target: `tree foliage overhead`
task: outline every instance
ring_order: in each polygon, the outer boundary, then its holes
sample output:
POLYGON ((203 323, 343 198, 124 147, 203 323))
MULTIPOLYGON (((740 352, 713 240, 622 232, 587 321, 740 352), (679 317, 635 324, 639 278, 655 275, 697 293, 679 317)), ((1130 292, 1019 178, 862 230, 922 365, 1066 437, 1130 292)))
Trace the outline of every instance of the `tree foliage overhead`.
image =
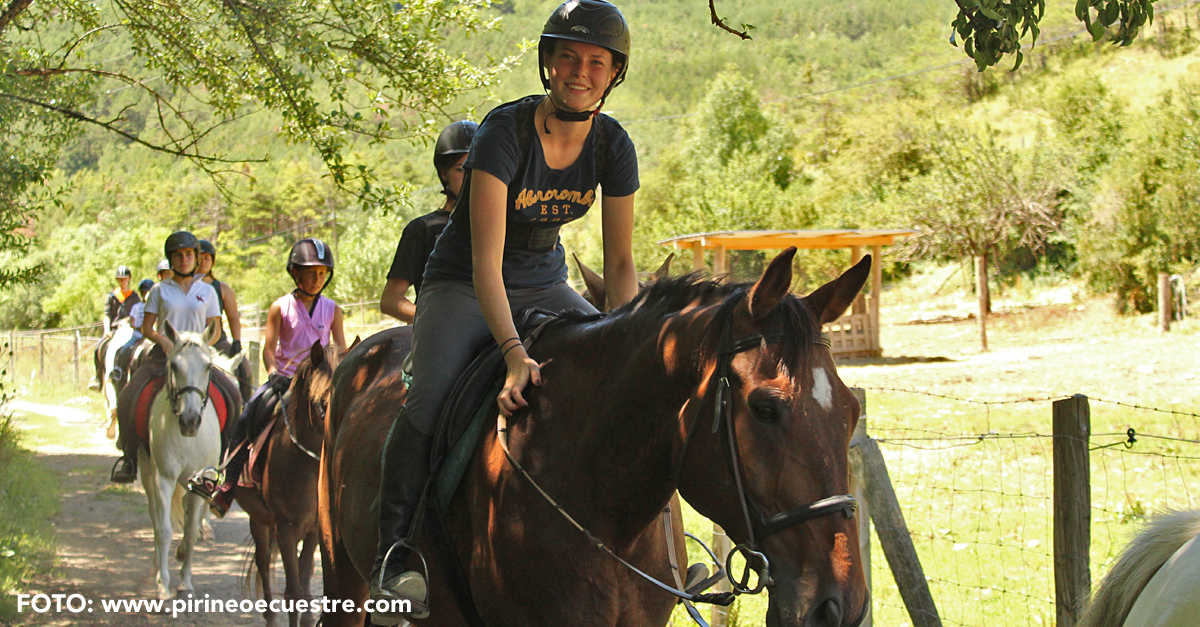
MULTIPOLYGON (((0 100, 33 111, 50 112, 72 121, 97 125, 146 147, 187 158, 211 174, 226 171, 231 164, 268 156, 225 154, 206 140, 218 127, 262 107, 280 115, 285 136, 314 147, 339 186, 352 190, 362 201, 380 201, 387 193, 373 187, 369 165, 346 161, 347 147, 360 138, 377 141, 424 134, 447 119, 445 107, 463 92, 483 86, 504 66, 503 62, 482 70, 444 46, 448 31, 471 33, 494 25, 480 16, 483 0, 415 0, 401 4, 386 0, 159 0, 115 0, 101 4, 82 0, 12 1, 0 19, 0 51, 7 60, 0 100), (110 90, 133 88, 152 103, 151 124, 141 125, 123 109, 103 119, 90 112, 102 89, 110 90), (91 46, 118 37, 139 62, 132 70, 111 70, 87 53, 91 46)), ((49 156, 55 146, 42 146, 49 156)))

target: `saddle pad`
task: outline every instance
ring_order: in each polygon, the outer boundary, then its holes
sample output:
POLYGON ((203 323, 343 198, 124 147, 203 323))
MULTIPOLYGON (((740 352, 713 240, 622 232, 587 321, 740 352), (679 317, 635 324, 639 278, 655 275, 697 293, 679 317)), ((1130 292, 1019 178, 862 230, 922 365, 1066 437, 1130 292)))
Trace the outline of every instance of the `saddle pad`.
MULTIPOLYGON (((151 406, 154 400, 165 384, 165 377, 161 376, 153 379, 140 391, 135 409, 135 429, 140 440, 145 446, 149 441, 148 424, 151 406)), ((224 396, 216 384, 210 381, 208 389, 209 398, 216 412, 218 419, 219 431, 223 431, 228 417, 228 410, 224 396)))

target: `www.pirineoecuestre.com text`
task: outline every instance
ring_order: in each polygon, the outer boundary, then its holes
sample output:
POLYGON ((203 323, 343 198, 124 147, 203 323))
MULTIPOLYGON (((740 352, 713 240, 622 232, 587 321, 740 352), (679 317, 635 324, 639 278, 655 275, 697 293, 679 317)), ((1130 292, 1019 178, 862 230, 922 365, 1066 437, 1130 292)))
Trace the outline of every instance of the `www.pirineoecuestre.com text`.
MULTIPOLYGON (((311 599, 274 599, 269 602, 263 599, 223 599, 211 598, 206 594, 204 598, 150 599, 93 599, 80 594, 17 594, 17 608, 19 613, 87 614, 92 613, 130 613, 169 614, 174 618, 181 614, 196 613, 223 613, 227 614, 277 612, 356 612, 358 607, 355 601, 330 599, 322 597, 311 599)), ((378 610, 388 613, 404 614, 411 612, 411 603, 406 600, 382 601, 390 607, 378 607, 369 599, 362 608, 369 613, 378 610)))

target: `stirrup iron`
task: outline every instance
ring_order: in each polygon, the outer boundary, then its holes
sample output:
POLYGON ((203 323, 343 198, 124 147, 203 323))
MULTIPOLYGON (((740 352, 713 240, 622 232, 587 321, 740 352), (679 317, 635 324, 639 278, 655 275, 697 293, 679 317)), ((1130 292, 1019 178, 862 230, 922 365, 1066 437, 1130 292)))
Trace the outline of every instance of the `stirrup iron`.
POLYGON ((197 471, 189 480, 186 487, 188 491, 199 496, 211 504, 212 499, 220 492, 220 488, 223 484, 225 479, 223 472, 215 467, 210 466, 197 471))

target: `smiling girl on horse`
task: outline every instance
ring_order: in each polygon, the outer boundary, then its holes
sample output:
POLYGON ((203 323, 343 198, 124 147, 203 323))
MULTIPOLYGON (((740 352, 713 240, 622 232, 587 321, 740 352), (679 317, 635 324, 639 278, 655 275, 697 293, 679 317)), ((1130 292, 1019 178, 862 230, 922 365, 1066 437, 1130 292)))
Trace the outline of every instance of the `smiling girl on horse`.
MULTIPOLYGON (((458 203, 427 265, 413 329, 413 385, 385 446, 379 501, 379 541, 371 582, 371 597, 377 601, 403 599, 412 603, 412 619, 428 616, 427 587, 423 574, 405 570, 412 517, 429 475, 430 445, 440 411, 455 380, 489 338, 501 348, 508 371, 497 403, 506 416, 527 404, 521 393, 527 384, 541 385, 540 366, 526 354, 514 324, 514 314, 532 306, 561 313, 568 310, 597 311, 566 283, 567 269, 558 231, 562 224, 581 218, 595 204, 597 185, 602 188, 602 218, 605 280, 611 307, 626 303, 636 294, 637 286, 631 247, 635 193, 640 186, 634 145, 618 122, 599 112, 606 97, 623 79, 629 65, 630 37, 626 20, 616 7, 602 0, 572 0, 557 8, 546 23, 539 44, 539 70, 546 95, 534 95, 495 108, 481 123, 464 166, 467 172, 458 203)), ((396 625, 405 616, 375 612, 371 619, 378 625, 396 625)))
MULTIPOLYGON (((110 480, 120 483, 130 483, 137 477, 137 450, 141 444, 135 430, 137 400, 146 386, 165 375, 166 357, 172 347, 172 342, 162 334, 168 321, 177 332, 203 333, 209 324, 219 324, 219 312, 214 291, 211 286, 195 278, 199 248, 198 240, 189 231, 178 231, 168 237, 164 245, 164 253, 170 264, 173 276, 154 285, 147 296, 143 317, 142 334, 155 344, 142 364, 131 377, 129 383, 122 391, 118 401, 119 446, 123 454, 114 465, 110 480)), ((235 383, 222 371, 214 368, 209 376, 226 398, 240 400, 235 383)))
POLYGON ((264 332, 262 356, 269 380, 259 387, 250 398, 231 433, 228 459, 223 474, 215 468, 205 468, 189 481, 188 489, 206 499, 216 515, 222 518, 233 502, 233 490, 250 455, 249 443, 260 434, 290 385, 292 376, 317 340, 326 347, 332 340, 340 351, 346 351, 342 311, 333 300, 320 295, 332 277, 334 266, 333 253, 321 239, 304 238, 292 247, 286 267, 296 286, 292 292, 276 300, 270 307, 264 332))

